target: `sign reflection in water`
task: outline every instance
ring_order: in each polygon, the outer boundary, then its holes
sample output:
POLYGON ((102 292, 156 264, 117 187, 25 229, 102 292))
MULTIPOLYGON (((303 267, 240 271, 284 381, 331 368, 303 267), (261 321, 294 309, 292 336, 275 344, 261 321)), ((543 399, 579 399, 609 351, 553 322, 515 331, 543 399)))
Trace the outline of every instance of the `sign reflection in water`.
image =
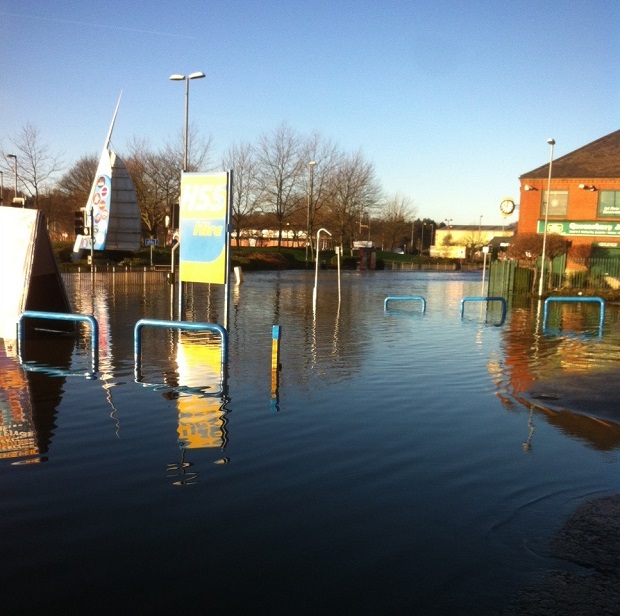
POLYGON ((0 340, 0 458, 13 460, 17 463, 28 463, 46 461, 49 447, 54 434, 56 409, 61 401, 65 379, 62 375, 62 369, 68 368, 71 353, 75 344, 71 339, 56 340, 52 346, 48 340, 28 341, 24 346, 23 355, 28 358, 30 363, 21 366, 14 353, 7 355, 4 343, 0 340), (41 371, 32 368, 46 366, 55 366, 60 369, 56 378, 50 378, 41 371))

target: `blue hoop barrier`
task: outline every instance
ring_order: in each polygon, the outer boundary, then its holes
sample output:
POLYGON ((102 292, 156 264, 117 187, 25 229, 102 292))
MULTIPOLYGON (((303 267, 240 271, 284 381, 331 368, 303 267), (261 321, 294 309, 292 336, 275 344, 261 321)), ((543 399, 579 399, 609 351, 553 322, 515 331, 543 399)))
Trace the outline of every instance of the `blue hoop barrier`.
POLYGON ((220 361, 221 383, 224 386, 226 368, 228 359, 228 335, 226 329, 217 324, 208 323, 162 320, 152 319, 141 319, 134 325, 134 374, 136 382, 141 382, 142 378, 141 374, 142 346, 142 328, 149 327, 195 331, 208 331, 213 332, 219 335, 221 339, 221 357, 220 361))
POLYGON ((21 350, 24 333, 24 329, 22 325, 23 319, 28 318, 62 321, 83 322, 90 324, 91 328, 91 360, 92 370, 91 375, 94 375, 98 370, 99 346, 99 328, 97 320, 91 315, 86 315, 71 313, 64 313, 41 311, 24 311, 19 318, 17 325, 17 333, 18 355, 21 363, 23 363, 21 355, 21 350))
POLYGON ((600 307, 599 318, 599 336, 602 336, 605 313, 605 303, 603 299, 598 297, 584 297, 580 296, 572 297, 556 297, 547 297, 544 303, 543 318, 543 332, 546 333, 547 328, 546 328, 548 316, 549 303, 598 303, 600 307))
POLYGON ((502 297, 496 296, 491 296, 487 297, 483 296, 474 296, 470 297, 465 297, 461 300, 460 305, 460 316, 463 320, 464 312, 464 304, 467 302, 500 302, 502 306, 502 313, 501 320, 499 324, 500 326, 505 320, 507 310, 507 306, 506 299, 502 297))
POLYGON ((424 297, 420 296, 390 296, 385 298, 384 303, 384 311, 388 310, 388 303, 391 301, 418 301, 422 303, 422 312, 425 313, 426 311, 426 301, 424 297))

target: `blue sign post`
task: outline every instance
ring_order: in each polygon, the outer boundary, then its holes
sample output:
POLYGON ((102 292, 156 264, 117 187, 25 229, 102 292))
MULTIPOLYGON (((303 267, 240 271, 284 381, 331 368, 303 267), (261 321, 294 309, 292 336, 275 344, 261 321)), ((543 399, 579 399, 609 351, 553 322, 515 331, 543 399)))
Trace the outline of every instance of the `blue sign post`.
POLYGON ((146 238, 144 242, 145 242, 145 246, 149 246, 150 248, 150 266, 153 267, 153 246, 157 246, 159 241, 155 238, 146 238))

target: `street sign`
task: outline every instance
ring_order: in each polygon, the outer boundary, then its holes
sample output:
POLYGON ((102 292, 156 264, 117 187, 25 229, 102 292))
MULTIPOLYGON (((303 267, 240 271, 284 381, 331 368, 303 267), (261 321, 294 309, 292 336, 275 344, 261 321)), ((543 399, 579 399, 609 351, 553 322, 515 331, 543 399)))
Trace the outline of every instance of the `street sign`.
POLYGON ((147 238, 143 241, 145 242, 145 246, 157 246, 158 244, 158 240, 155 238, 147 238))

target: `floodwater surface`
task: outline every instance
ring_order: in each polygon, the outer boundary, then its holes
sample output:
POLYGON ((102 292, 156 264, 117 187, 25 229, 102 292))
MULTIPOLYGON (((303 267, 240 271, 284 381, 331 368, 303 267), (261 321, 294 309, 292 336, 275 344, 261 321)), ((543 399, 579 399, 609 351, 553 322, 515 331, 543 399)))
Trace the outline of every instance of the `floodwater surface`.
MULTIPOLYGON (((461 308, 462 298, 481 295, 481 274, 454 272, 345 272, 339 290, 335 272, 320 272, 316 308, 312 298, 314 271, 245 274, 244 284, 231 290, 227 365, 222 375, 220 339, 211 333, 144 328, 138 374, 134 354, 134 324, 141 318, 170 320, 175 304, 167 284, 123 284, 120 277, 91 291, 87 283, 66 277, 75 312, 95 315, 100 327, 99 370, 91 379, 90 332, 82 328, 77 342, 30 342, 23 350, 22 362, 9 351, 2 359, 0 482, 0 567, 4 609, 22 613, 74 609, 84 613, 198 611, 293 614, 497 614, 520 588, 548 570, 568 566, 547 556, 548 540, 577 505, 587 499, 619 492, 620 417, 610 379, 620 363, 620 314, 610 305, 600 333, 597 304, 554 305, 545 333, 538 304, 512 302, 502 322, 501 305, 472 302, 461 308), (280 326, 279 371, 274 372, 273 325, 280 326), (422 296, 427 310, 417 301, 383 303, 387 296, 422 296)), ((223 288, 192 284, 187 291, 185 321, 224 323, 223 288)))

